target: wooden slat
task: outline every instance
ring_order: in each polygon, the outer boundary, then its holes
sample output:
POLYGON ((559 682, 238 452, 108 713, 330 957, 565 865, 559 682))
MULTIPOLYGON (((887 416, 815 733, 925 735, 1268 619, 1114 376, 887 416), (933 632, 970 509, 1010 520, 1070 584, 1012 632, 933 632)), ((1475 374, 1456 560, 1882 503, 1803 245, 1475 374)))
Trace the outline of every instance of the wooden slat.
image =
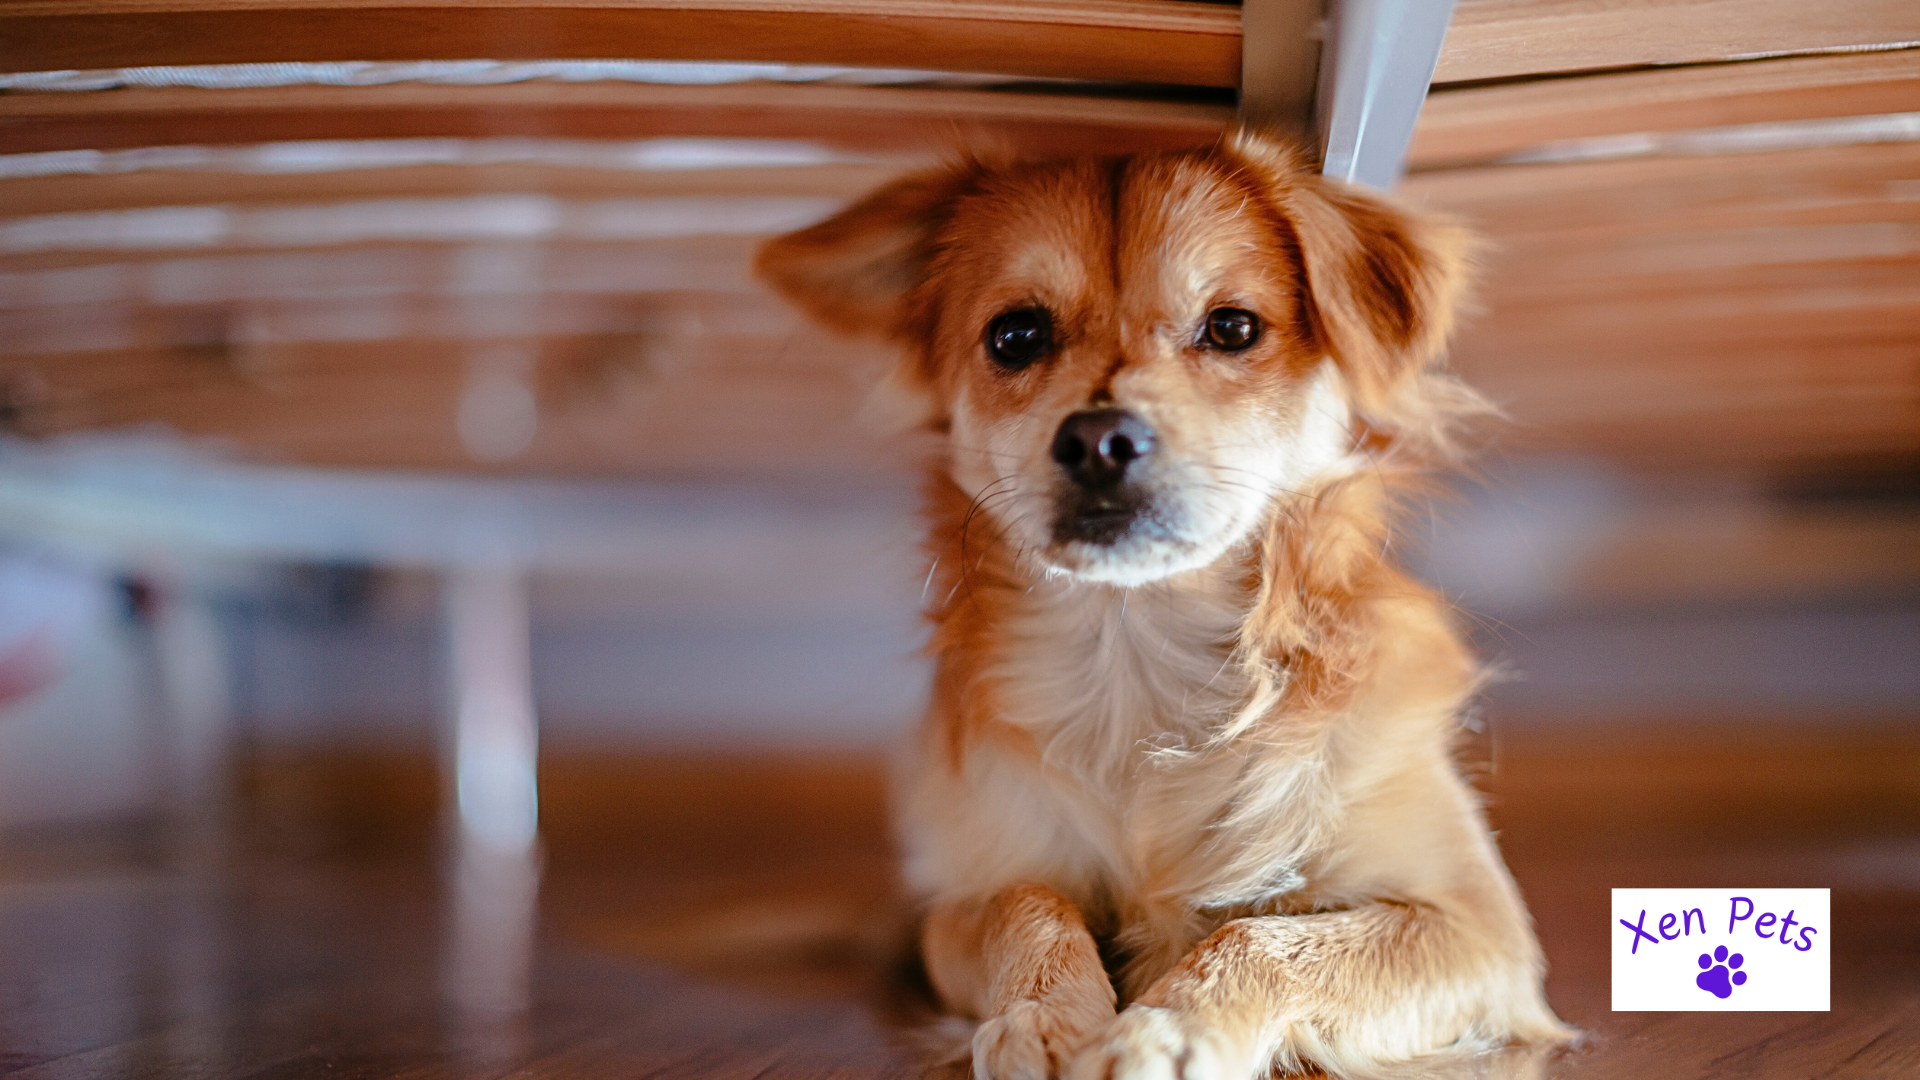
POLYGON ((1913 342, 1920 338, 1920 290, 1913 287, 1920 261, 1883 270, 1878 287, 1844 286, 1825 293, 1818 274, 1809 273, 1799 287, 1724 292, 1703 281, 1696 289, 1659 292, 1648 282, 1636 296, 1564 297, 1529 304, 1489 296, 1491 316, 1468 328, 1455 351, 1456 364, 1468 380, 1505 407, 1515 423, 1507 438, 1513 448, 1597 453, 1619 462, 1666 470, 1725 465, 1782 465, 1827 459, 1920 455, 1920 371, 1913 342))
POLYGON ((802 196, 855 198, 898 174, 900 165, 880 163, 790 167, 643 171, 518 163, 478 165, 423 165, 307 173, 240 173, 217 170, 149 170, 116 175, 72 175, 0 180, 0 221, 6 217, 175 205, 304 203, 377 198, 429 198, 496 193, 536 192, 569 199, 699 196, 802 196))
POLYGON ((727 347, 749 350, 734 363, 763 363, 784 371, 803 372, 824 364, 815 354, 791 345, 791 336, 804 330, 765 295, 743 290, 721 294, 726 301, 688 306, 684 290, 632 293, 488 291, 449 296, 427 287, 411 292, 306 296, 295 300, 271 295, 238 300, 211 300, 150 307, 137 304, 87 304, 0 312, 1 356, 35 357, 87 351, 209 347, 231 351, 247 367, 260 347, 393 340, 481 341, 510 336, 600 336, 632 340, 636 350, 651 351, 652 342, 677 353, 705 350, 723 338, 727 347))
MULTIPOLYGON (((7 360, 0 384, 19 423, 57 430, 155 421, 299 461, 456 467, 465 462, 447 417, 462 374, 462 338, 496 333, 466 315, 528 313, 522 331, 553 334, 548 371, 610 370, 619 393, 574 390, 520 467, 610 471, 711 469, 873 468, 855 421, 862 364, 877 363, 883 350, 853 351, 806 328, 755 294, 750 311, 779 319, 750 333, 715 307, 669 349, 689 359, 633 380, 620 355, 691 288, 742 300, 750 237, 640 244, 556 244, 535 251, 488 246, 508 262, 527 256, 528 279, 484 294, 460 284, 471 246, 430 244, 232 253, 51 253, 4 260, 0 273, 72 272, 53 286, 4 277, 12 341, 131 325, 146 348, 116 354, 70 352, 7 360), (249 326, 256 337, 322 338, 359 319, 407 341, 182 349, 249 326), (750 425, 784 433, 777 439, 743 433, 750 425)), ((1790 466, 1843 456, 1920 454, 1920 203, 1914 200, 1920 145, 1903 143, 1772 153, 1445 170, 1411 177, 1408 196, 1477 219, 1494 239, 1480 317, 1464 332, 1456 354, 1464 374, 1508 407, 1517 423, 1508 444, 1593 453, 1645 467, 1790 466)), ((235 201, 324 193, 327 176, 248 178, 235 201)), ((846 193, 865 173, 789 171, 822 194, 846 193)), ((524 182, 578 183, 589 195, 622 177, 518 171, 524 182)), ((393 172, 420 190, 459 184, 458 168, 393 172)), ((696 178, 635 174, 634 194, 696 178)), ((49 199, 59 179, 19 187, 49 199)), ((98 193, 138 177, 96 177, 98 193)), ((180 175, 168 181, 218 184, 223 178, 180 175)), ((602 385, 556 374, 557 386, 602 385)))
MULTIPOLYGON (((721 1077, 876 1079, 912 1074, 962 1076, 964 1069, 932 1070, 902 1034, 927 1023, 923 993, 889 980, 895 857, 887 848, 886 765, 878 753, 649 754, 577 745, 542 760, 554 823, 533 957, 529 1007, 508 1026, 445 1007, 447 940, 461 940, 429 852, 439 783, 431 750, 284 750, 239 784, 267 855, 235 855, 194 876, 167 869, 120 833, 66 831, 9 846, 0 921, 8 933, 9 1060, 33 1078, 138 1074, 158 1080, 202 1076, 212 1055, 230 1075, 309 1080, 338 1076, 721 1077), (368 862, 314 858, 395 849, 413 858, 368 862), (226 990, 183 1001, 182 986, 226 990)), ((1912 866, 1920 757, 1908 709, 1868 727, 1845 715, 1761 716, 1750 709, 1710 717, 1679 709, 1662 716, 1497 717, 1492 797, 1508 859, 1540 929, 1554 1008, 1588 1037, 1550 1058, 1507 1050, 1471 1062, 1488 1075, 1570 1075, 1592 1080, 1680 1076, 1702 1080, 1879 1080, 1912 1075, 1920 1055, 1920 945, 1914 936, 1912 866), (1833 888, 1832 1013, 1633 1014, 1608 1011, 1608 886, 1690 886, 1704 880, 1833 888)))
MULTIPOLYGON (((255 300, 450 294, 451 282, 473 278, 477 257, 525 269, 527 292, 612 295, 691 289, 749 290, 746 266, 755 239, 748 237, 682 241, 372 245, 364 244, 222 252, 199 249, 141 253, 78 253, 52 266, 33 257, 0 260, 0 310, 45 310, 52 306, 114 303, 170 306, 255 300)), ((1791 298, 1823 303, 1840 317, 1878 296, 1920 298, 1920 207, 1895 204, 1910 220, 1645 235, 1614 242, 1534 237, 1508 244, 1495 259, 1482 291, 1496 326, 1513 325, 1539 311, 1549 323, 1559 305, 1644 304, 1646 319, 1665 328, 1664 310, 1695 304, 1671 317, 1699 327, 1717 310, 1770 309, 1791 298)))
POLYGON ((413 0, 182 0, 13 0, 0 4, 0 71, 284 61, 609 58, 784 62, 1215 86, 1237 86, 1240 49, 1237 7, 1163 0, 635 0, 613 5, 550 0, 413 0))
POLYGON ((875 153, 944 152, 969 142, 1031 154, 1107 153, 1201 145, 1215 137, 1234 120, 1230 106, 979 91, 800 85, 659 86, 646 84, 530 82, 495 86, 394 85, 377 87, 287 87, 212 91, 181 88, 0 95, 0 153, 170 145, 226 144, 315 139, 506 136, 611 139, 666 137, 811 139, 847 150, 875 153))
MULTIPOLYGON (((33 435, 151 425, 244 447, 249 456, 341 467, 468 469, 478 467, 459 442, 455 419, 472 342, 400 340, 254 347, 241 354, 220 350, 147 350, 0 360, 0 386, 8 387, 14 430, 33 435)), ((590 334, 546 339, 540 346, 541 427, 528 452, 498 468, 520 471, 725 478, 897 475, 913 466, 858 418, 864 394, 860 373, 879 359, 874 350, 815 338, 820 364, 791 362, 802 344, 716 338, 703 343, 676 363, 647 363, 631 354, 627 339, 590 334)))
POLYGON ((1428 97, 1407 156, 1411 169, 1438 168, 1483 161, 1553 141, 1628 133, 1670 131, 1762 122, 1832 118, 1920 109, 1920 48, 1890 52, 1793 58, 1589 76, 1434 91, 1428 97))
POLYGON ((1882 144, 1784 152, 1439 170, 1409 177, 1406 195, 1472 219, 1493 239, 1480 299, 1484 312, 1467 325, 1454 352, 1467 378, 1505 406, 1515 421, 1508 445, 1592 453, 1641 467, 1778 466, 1837 457, 1920 454, 1920 368, 1913 363, 1920 334, 1920 211, 1912 185, 1920 173, 1920 145, 1882 144))
POLYGON ((1617 235, 1624 233, 1812 223, 1829 220, 1857 220, 1859 204, 1912 204, 1914 179, 1920 178, 1920 143, 1891 143, 1750 154, 1656 157, 1561 165, 1519 165, 1441 170, 1409 176, 1399 193, 1412 201, 1463 216, 1498 242, 1525 236, 1617 235))
MULTIPOLYGON (((1730 300, 1782 292, 1863 304, 1872 291, 1881 287, 1920 300, 1920 206, 1901 206, 1906 222, 1879 220, 1849 224, 1645 234, 1614 242, 1532 239, 1506 247, 1484 288, 1499 304, 1503 320, 1530 306, 1578 305, 1617 300, 1693 303, 1703 315, 1730 300)), ((1649 318, 1657 317, 1658 307, 1648 308, 1649 318)))
MULTIPOLYGON (((1706 328, 1671 322, 1633 324, 1634 305, 1509 314, 1498 332, 1471 331, 1459 350, 1458 367, 1513 417, 1501 440, 1511 450, 1587 453, 1654 469, 1806 465, 1826 459, 1920 453, 1920 379, 1910 342, 1920 330, 1920 308, 1855 310, 1825 317, 1795 311, 1722 318, 1706 328)), ((713 466, 759 475, 779 473, 789 458, 826 469, 871 467, 840 454, 872 449, 854 415, 885 350, 828 339, 803 326, 765 336, 648 334, 643 328, 664 309, 581 306, 549 299, 546 311, 585 313, 571 337, 551 338, 543 383, 562 408, 523 467, 596 471, 713 466), (787 409, 828 410, 796 422, 787 409), (621 432, 646 435, 630 446, 621 432)), ((16 429, 36 434, 150 423, 235 441, 255 454, 332 464, 460 468, 464 459, 446 424, 468 343, 445 337, 136 350, 0 358, 16 429)), ((184 322, 150 324, 155 343, 167 335, 217 337, 226 315, 257 310, 262 333, 339 310, 365 313, 375 302, 336 301, 183 311, 184 322)), ((477 309, 415 298, 389 330, 464 336, 483 328, 454 321, 477 309)), ((728 318, 765 301, 713 298, 701 324, 727 327, 728 318)), ((494 309, 515 310, 522 297, 476 298, 494 309)), ((110 312, 81 310, 74 317, 101 323, 110 312)))
MULTIPOLYGON (((484 2, 361 0, 177 0, 8 0, 0 3, 0 71, 278 61, 641 57, 649 59, 737 60, 909 68, 1228 87, 1238 84, 1240 13, 1234 5, 1158 0, 639 0, 615 6, 557 0, 491 0, 484 2)), ((1435 77, 1447 82, 1920 40, 1920 12, 1907 0, 1635 0, 1461 0, 1435 77)))
POLYGON ((1907 0, 1580 0, 1459 0, 1434 80, 1443 83, 1657 64, 1691 63, 1758 54, 1803 52, 1920 41, 1920 7, 1907 0))
POLYGON ((1920 591, 1920 510, 1910 506, 1765 507, 1735 500, 1709 501, 1642 512, 1613 529, 1607 543, 1586 557, 1573 573, 1573 587, 1582 599, 1603 604, 1697 602, 1731 602, 1763 596, 1773 600, 1877 595, 1890 590, 1920 591))
MULTIPOLYGON (((0 259, 0 310, 41 310, 89 304, 139 303, 159 307, 251 301, 408 295, 461 295, 460 281, 486 281, 484 262, 527 268, 522 289, 566 295, 704 291, 735 292, 748 287, 746 270, 756 239, 749 237, 713 237, 660 242, 608 243, 364 244, 241 252, 176 251, 135 254, 65 253, 60 257, 31 256, 0 259)), ((483 289, 512 292, 495 281, 483 289)))

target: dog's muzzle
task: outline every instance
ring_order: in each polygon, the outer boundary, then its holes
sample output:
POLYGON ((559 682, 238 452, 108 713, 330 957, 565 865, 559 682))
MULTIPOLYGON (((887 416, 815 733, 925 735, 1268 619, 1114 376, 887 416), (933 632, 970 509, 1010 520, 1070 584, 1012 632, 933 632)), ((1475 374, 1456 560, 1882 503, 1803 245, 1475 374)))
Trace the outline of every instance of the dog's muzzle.
POLYGON ((1128 483, 1128 472, 1139 473, 1139 462, 1153 453, 1156 442, 1154 431, 1144 420, 1125 410, 1108 408, 1071 414, 1061 425, 1051 445, 1051 455, 1071 483, 1063 492, 1053 531, 1056 542, 1077 541, 1108 545, 1126 534, 1140 514, 1145 501, 1135 485, 1128 483))

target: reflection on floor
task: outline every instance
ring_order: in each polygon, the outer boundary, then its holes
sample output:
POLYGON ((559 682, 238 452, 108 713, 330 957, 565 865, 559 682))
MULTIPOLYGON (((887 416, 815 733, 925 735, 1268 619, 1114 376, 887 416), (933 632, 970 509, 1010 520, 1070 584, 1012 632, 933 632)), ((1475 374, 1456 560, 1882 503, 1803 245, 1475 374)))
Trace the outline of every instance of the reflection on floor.
MULTIPOLYGON (((894 962, 902 914, 892 892, 878 762, 863 758, 677 756, 550 765, 547 858, 532 936, 523 918, 531 879, 475 859, 436 873, 418 843, 361 843, 354 858, 315 844, 291 858, 284 831, 260 830, 230 858, 124 833, 18 837, 0 864, 0 1073, 8 1077, 579 1077, 735 1078, 963 1076, 963 1065, 938 1063, 954 1032, 929 1026, 924 998, 894 962)), ((1729 728, 1671 724, 1505 728, 1491 746, 1493 814, 1554 966, 1548 991, 1560 1013, 1590 1033, 1582 1046, 1544 1056, 1522 1053, 1408 1071, 1409 1076, 1881 1078, 1920 1075, 1920 736, 1914 724, 1834 724, 1729 728), (1833 1010, 1829 1013, 1645 1014, 1608 1012, 1608 888, 1703 884, 1833 888, 1833 1010)), ((346 832, 377 839, 382 815, 366 810, 346 832)), ((335 788, 367 782, 334 763, 335 788)), ((396 806, 411 804, 389 769, 396 806)))

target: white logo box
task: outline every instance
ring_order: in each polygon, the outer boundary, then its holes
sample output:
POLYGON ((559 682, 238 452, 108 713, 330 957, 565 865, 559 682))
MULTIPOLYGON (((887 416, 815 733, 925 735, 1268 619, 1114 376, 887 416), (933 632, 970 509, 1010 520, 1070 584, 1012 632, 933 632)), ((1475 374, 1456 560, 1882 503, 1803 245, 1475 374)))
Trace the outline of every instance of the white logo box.
POLYGON ((1689 888, 1685 889, 1613 889, 1610 921, 1613 1011, 1828 1011, 1830 1007, 1830 889, 1689 888))

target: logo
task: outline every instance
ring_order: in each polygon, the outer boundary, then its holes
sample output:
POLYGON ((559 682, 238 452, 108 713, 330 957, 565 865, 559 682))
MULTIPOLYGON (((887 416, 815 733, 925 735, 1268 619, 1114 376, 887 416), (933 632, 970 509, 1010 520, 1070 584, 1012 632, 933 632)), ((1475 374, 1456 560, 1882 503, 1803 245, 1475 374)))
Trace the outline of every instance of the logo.
POLYGON ((1722 999, 1730 998, 1734 986, 1744 984, 1748 978, 1747 972, 1737 970, 1744 964, 1744 957, 1739 953, 1729 954, 1727 948, 1723 945, 1716 947, 1712 955, 1702 953, 1697 960, 1703 970, 1696 978, 1696 985, 1722 999))
POLYGON ((1616 889, 1612 891, 1612 1006, 1615 1011, 1828 1011, 1830 990, 1829 889, 1616 889))

